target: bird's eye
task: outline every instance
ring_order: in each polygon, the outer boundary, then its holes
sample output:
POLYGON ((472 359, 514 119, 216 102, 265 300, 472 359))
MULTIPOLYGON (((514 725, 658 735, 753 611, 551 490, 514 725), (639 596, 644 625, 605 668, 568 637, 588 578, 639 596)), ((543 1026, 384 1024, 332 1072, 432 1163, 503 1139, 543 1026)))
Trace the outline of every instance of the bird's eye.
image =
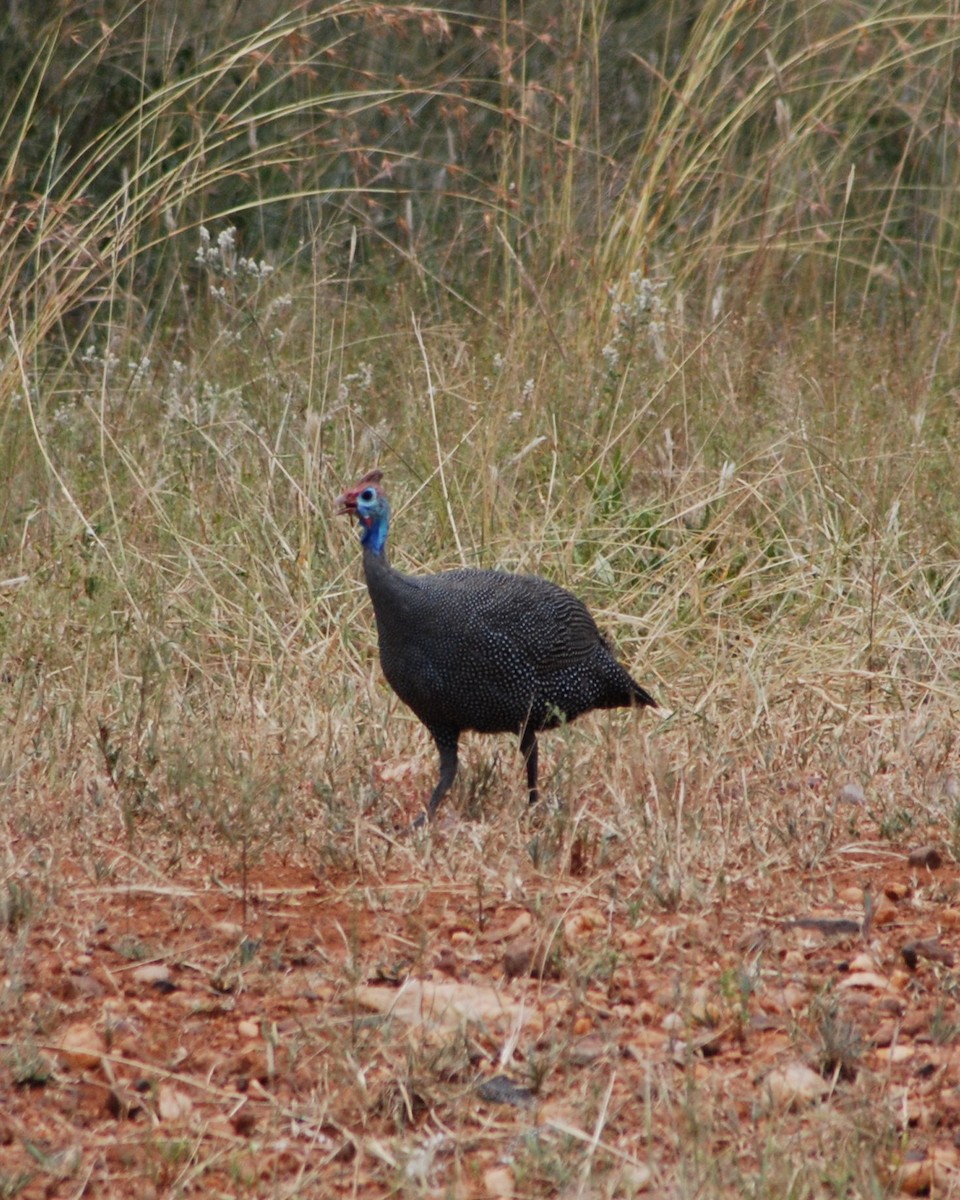
POLYGON ((360 500, 366 503, 371 503, 375 497, 374 489, 367 487, 360 495, 360 500))

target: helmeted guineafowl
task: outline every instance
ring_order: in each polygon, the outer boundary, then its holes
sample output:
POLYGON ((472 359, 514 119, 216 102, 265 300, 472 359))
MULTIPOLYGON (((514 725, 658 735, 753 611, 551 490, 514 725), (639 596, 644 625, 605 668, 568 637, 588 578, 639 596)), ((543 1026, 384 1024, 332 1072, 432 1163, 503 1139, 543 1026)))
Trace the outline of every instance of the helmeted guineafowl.
POLYGON ((374 469, 337 499, 338 514, 355 514, 361 526, 364 572, 376 619, 381 664, 388 683, 430 731, 440 754, 439 779, 427 805, 431 820, 457 774, 459 735, 465 730, 518 733, 525 762, 530 802, 538 800, 538 732, 572 720, 591 709, 657 705, 651 696, 619 665, 584 604, 565 589, 541 578, 480 569, 461 569, 425 576, 408 576, 390 567, 384 554, 389 522, 389 503, 380 485, 383 472, 374 469))

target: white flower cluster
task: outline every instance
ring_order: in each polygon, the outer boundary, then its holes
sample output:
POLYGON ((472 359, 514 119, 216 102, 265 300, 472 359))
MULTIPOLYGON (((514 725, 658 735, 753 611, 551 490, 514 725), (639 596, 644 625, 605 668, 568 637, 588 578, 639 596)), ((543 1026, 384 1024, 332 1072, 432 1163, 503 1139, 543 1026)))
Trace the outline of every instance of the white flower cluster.
POLYGON ((364 360, 358 364, 357 370, 344 376, 338 386, 338 401, 343 404, 349 399, 352 385, 356 384, 359 391, 368 391, 373 383, 373 366, 364 360))
MULTIPOLYGON (((260 283, 273 273, 273 267, 263 260, 257 261, 238 255, 236 244, 237 228, 230 226, 220 231, 214 244, 210 231, 202 224, 199 229, 200 243, 194 260, 213 275, 227 279, 246 278, 260 283)), ((226 297, 225 288, 211 285, 211 296, 222 299, 226 297)))
MULTIPOLYGON (((528 405, 534 394, 535 390, 535 382, 533 378, 528 378, 523 385, 520 399, 522 404, 528 405)), ((524 413, 522 409, 517 409, 509 412, 508 419, 512 422, 518 421, 523 417, 524 413)))
POLYGON ((614 301, 612 308, 613 315, 619 321, 624 322, 635 321, 649 313, 648 321, 656 320, 662 322, 666 314, 666 310, 663 300, 663 294, 667 280, 653 281, 639 269, 630 274, 628 281, 633 294, 626 302, 614 301))
POLYGON ((137 360, 130 360, 128 364, 130 371, 130 382, 133 384, 144 382, 148 377, 152 364, 151 360, 148 356, 144 355, 137 360))
POLYGON ((616 326, 612 340, 602 348, 601 352, 607 372, 614 373, 618 369, 623 351, 628 348, 626 343, 632 343, 641 327, 645 329, 658 361, 665 362, 667 358, 665 340, 667 310, 663 294, 667 285, 667 280, 653 281, 640 270, 636 270, 628 277, 629 291, 625 299, 613 299, 611 310, 616 326))
POLYGON ((107 347, 101 351, 93 342, 85 347, 80 357, 81 361, 85 366, 94 367, 102 367, 104 378, 110 378, 120 364, 120 358, 107 347))
POLYGON ((89 343, 83 350, 80 356, 80 361, 85 367, 98 369, 98 373, 103 380, 112 380, 118 373, 128 386, 137 386, 148 381, 153 364, 149 356, 144 355, 135 359, 128 359, 126 363, 126 374, 122 370, 121 358, 106 345, 102 350, 94 343, 89 343))

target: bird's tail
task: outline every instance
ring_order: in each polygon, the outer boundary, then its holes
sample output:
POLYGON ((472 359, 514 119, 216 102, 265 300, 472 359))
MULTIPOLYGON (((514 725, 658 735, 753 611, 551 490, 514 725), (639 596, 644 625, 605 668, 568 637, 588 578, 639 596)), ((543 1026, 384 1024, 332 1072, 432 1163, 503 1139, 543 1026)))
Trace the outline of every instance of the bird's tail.
POLYGON ((657 701, 640 685, 631 679, 632 689, 632 703, 637 707, 658 707, 657 701))

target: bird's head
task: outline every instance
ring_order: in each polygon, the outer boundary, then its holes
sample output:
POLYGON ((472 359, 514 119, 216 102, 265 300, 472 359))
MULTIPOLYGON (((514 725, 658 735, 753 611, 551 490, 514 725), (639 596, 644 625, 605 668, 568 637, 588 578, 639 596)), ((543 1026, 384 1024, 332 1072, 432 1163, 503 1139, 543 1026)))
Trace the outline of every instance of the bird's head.
POLYGON ((386 538, 389 521, 389 503, 380 483, 384 474, 379 470, 373 470, 365 475, 359 482, 338 497, 336 510, 338 515, 355 515, 363 530, 361 544, 381 554, 386 538))

